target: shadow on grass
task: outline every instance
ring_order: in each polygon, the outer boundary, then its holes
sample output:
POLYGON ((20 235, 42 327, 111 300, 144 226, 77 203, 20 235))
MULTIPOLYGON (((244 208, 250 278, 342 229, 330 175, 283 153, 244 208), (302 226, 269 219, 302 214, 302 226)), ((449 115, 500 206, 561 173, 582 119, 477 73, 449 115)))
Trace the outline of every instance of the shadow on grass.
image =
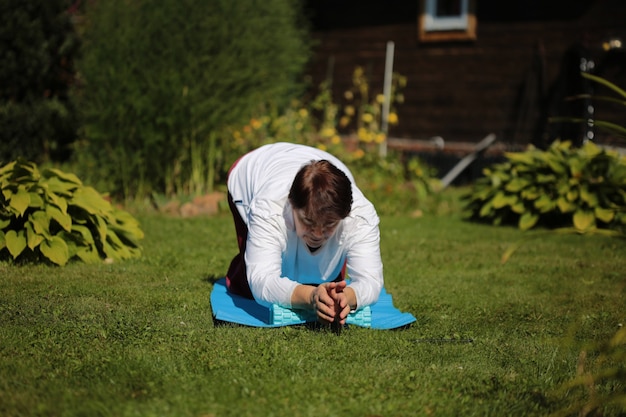
POLYGON ((201 278, 202 281, 209 284, 214 285, 216 282, 224 277, 224 275, 208 274, 201 278))

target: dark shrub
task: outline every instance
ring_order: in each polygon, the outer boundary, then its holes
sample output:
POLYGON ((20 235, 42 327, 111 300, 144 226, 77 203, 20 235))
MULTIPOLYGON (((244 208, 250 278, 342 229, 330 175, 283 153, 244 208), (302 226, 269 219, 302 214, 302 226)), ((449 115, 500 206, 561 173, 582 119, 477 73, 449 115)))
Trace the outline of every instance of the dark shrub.
POLYGON ((0 15, 2 19, 0 26, 0 161, 6 161, 21 157, 39 161, 51 159, 58 160, 67 158, 69 151, 68 145, 75 141, 76 121, 73 109, 68 100, 68 92, 74 78, 73 60, 78 50, 79 44, 67 10, 69 2, 65 0, 3 0, 0 4, 0 15))
POLYGON ((108 0, 93 3, 86 15, 84 56, 79 65, 84 85, 77 97, 84 116, 86 154, 94 170, 82 174, 108 178, 114 186, 112 192, 129 197, 155 192, 177 192, 194 177, 207 178, 206 166, 217 164, 220 144, 215 134, 222 126, 248 119, 254 110, 265 104, 284 106, 301 89, 298 80, 309 55, 306 33, 300 14, 300 2, 292 0, 234 1, 152 0, 139 1, 108 0))

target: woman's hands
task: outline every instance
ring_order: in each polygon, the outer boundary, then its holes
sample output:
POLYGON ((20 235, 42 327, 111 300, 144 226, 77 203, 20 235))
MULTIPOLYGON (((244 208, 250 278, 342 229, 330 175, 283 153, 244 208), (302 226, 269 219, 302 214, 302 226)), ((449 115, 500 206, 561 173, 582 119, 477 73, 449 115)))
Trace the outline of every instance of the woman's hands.
POLYGON ((347 286, 346 281, 339 281, 322 284, 316 287, 311 294, 310 304, 316 312, 319 320, 324 323, 331 323, 337 319, 340 325, 344 325, 352 306, 356 307, 356 298, 353 290, 347 286))
POLYGON ((293 292, 291 300, 293 307, 311 309, 315 311, 320 322, 328 324, 334 322, 337 317, 339 320, 339 325, 344 325, 350 311, 356 309, 357 306, 356 295, 353 289, 347 285, 345 281, 330 282, 315 286, 302 284, 297 286, 293 292))

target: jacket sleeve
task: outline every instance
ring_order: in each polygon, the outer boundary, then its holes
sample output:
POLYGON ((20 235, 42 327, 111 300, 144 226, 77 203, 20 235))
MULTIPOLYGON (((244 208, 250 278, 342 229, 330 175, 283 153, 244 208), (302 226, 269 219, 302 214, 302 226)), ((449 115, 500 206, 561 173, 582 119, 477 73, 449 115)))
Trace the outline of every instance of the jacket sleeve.
POLYGON ((361 218, 356 218, 350 238, 350 243, 347 255, 347 267, 348 275, 351 281, 350 286, 355 292, 357 300, 357 308, 361 308, 372 304, 377 301, 384 283, 383 272, 383 266, 380 251, 380 235, 378 223, 378 218, 374 221, 361 218))
MULTIPOLYGON (((286 245, 286 233, 284 221, 280 215, 267 215, 273 211, 262 207, 255 207, 248 219, 248 237, 246 245, 245 258, 248 282, 255 300, 262 304, 278 304, 285 307, 291 307, 291 295, 298 283, 282 276, 282 254, 286 245)), ((272 204, 265 202, 259 204, 272 204)))

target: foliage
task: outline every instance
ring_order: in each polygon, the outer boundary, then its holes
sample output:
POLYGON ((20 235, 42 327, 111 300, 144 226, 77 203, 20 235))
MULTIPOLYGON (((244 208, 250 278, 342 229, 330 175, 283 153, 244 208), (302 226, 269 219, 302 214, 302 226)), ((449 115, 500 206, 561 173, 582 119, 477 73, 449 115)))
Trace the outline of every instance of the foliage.
POLYGON ((156 193, 175 194, 195 194, 211 190, 223 172, 224 156, 222 150, 230 146, 221 132, 222 127, 248 120, 255 111, 268 104, 283 109, 302 89, 298 79, 309 56, 307 26, 302 19, 300 2, 293 0, 234 1, 154 0, 131 2, 124 0, 89 2, 86 14, 83 56, 79 63, 83 86, 76 91, 76 99, 83 111, 85 130, 83 139, 78 145, 86 179, 109 178, 113 183, 113 192, 128 198, 156 193))
POLYGON ((348 159, 348 165, 351 169, 357 183, 363 192, 374 204, 378 212, 382 214, 414 213, 432 209, 431 204, 437 203, 431 200, 438 187, 438 180, 435 176, 435 170, 420 161, 417 157, 413 157, 406 161, 402 159, 401 155, 395 152, 389 152, 387 156, 381 158, 375 150, 361 154, 358 149, 355 154, 359 159, 348 159))
POLYGON ((230 126, 224 131, 228 138, 223 141, 227 144, 226 152, 229 160, 233 162, 240 156, 263 145, 276 142, 290 142, 316 146, 318 141, 316 125, 317 121, 307 105, 298 100, 293 100, 287 108, 280 112, 275 108, 262 111, 261 115, 251 118, 246 124, 230 126))
POLYGON ((526 230, 539 225, 546 227, 573 226, 576 231, 584 232, 602 228, 623 231, 626 226, 626 159, 615 152, 606 150, 589 141, 578 149, 572 148, 571 143, 555 141, 546 152, 530 147, 526 152, 506 153, 507 161, 485 169, 484 176, 477 180, 471 190, 465 197, 465 217, 497 224, 517 223, 519 229, 526 230))
MULTIPOLYGON (((333 95, 326 82, 321 84, 318 94, 308 103, 293 101, 288 109, 282 113, 267 110, 263 116, 252 118, 245 126, 230 129, 232 159, 264 144, 281 141, 299 143, 325 150, 336 156, 350 168, 358 185, 375 205, 380 213, 385 214, 412 211, 424 206, 428 199, 439 186, 433 168, 426 165, 416 157, 404 158, 398 153, 381 154, 380 148, 387 141, 387 135, 382 129, 382 107, 384 96, 375 93, 373 101, 368 98, 373 93, 362 68, 356 66, 353 76, 353 86, 343 94, 347 102, 343 107, 333 101, 333 95)), ((394 73, 391 102, 395 105, 403 102, 401 90, 406 84, 406 77, 394 73)), ((394 125, 399 122, 393 107, 389 117, 389 123, 394 125)))
MULTIPOLYGON (((341 107, 331 102, 330 95, 320 95, 323 99, 314 103, 317 109, 325 109, 325 116, 320 133, 321 138, 319 146, 339 156, 351 169, 359 186, 374 203, 380 213, 412 212, 424 207, 428 198, 438 187, 435 170, 425 164, 417 157, 404 158, 401 154, 386 150, 387 132, 384 128, 383 111, 384 95, 372 90, 370 81, 364 69, 358 65, 353 71, 351 87, 343 93, 344 103, 341 107), (338 132, 348 133, 346 142, 338 141, 338 132)), ((408 84, 406 77, 395 72, 392 77, 392 87, 390 93, 390 112, 388 116, 388 124, 393 126, 399 123, 395 107, 405 101, 401 90, 408 84)))
MULTIPOLYGON (((365 71, 362 67, 356 67, 353 72, 351 88, 344 92, 345 103, 343 107, 343 113, 339 121, 339 129, 346 131, 355 130, 360 142, 366 144, 375 143, 381 145, 386 141, 387 132, 384 127, 383 112, 384 95, 371 91, 370 82, 365 71)), ((390 95, 390 112, 388 116, 388 125, 398 125, 398 118, 395 106, 404 102, 402 90, 407 84, 406 76, 393 72, 390 95)))
POLYGON ((59 160, 66 159, 70 152, 69 146, 76 136, 77 122, 74 108, 68 98, 68 91, 74 79, 73 61, 79 50, 79 42, 66 9, 70 6, 68 0, 5 0, 0 3, 0 14, 2 21, 0 28, 0 162, 6 162, 20 157, 40 161, 52 159, 59 160))
POLYGON ((63 266, 71 259, 77 259, 89 263, 99 262, 101 258, 116 260, 138 257, 140 253, 139 240, 144 237, 138 223, 130 214, 115 208, 93 188, 86 186, 73 174, 50 168, 39 170, 36 164, 21 159, 0 167, 0 258, 46 259, 55 264, 63 266))
POLYGON ((569 399, 569 405, 551 415, 555 417, 565 417, 575 415, 583 417, 590 416, 604 416, 609 415, 613 412, 618 415, 626 414, 626 327, 620 326, 619 330, 611 337, 601 342, 593 343, 581 350, 575 377, 567 381, 557 388, 554 394, 569 399))
MULTIPOLYGON (((614 96, 582 94, 569 98, 569 100, 590 99, 603 102, 613 103, 626 108, 626 91, 609 81, 601 77, 582 71, 581 76, 607 88, 614 94, 614 96)), ((606 120, 592 120, 593 125, 598 127, 609 133, 622 138, 626 138, 626 127, 606 120)), ((555 117, 550 119, 551 122, 588 123, 591 121, 578 118, 566 117, 555 117)))

